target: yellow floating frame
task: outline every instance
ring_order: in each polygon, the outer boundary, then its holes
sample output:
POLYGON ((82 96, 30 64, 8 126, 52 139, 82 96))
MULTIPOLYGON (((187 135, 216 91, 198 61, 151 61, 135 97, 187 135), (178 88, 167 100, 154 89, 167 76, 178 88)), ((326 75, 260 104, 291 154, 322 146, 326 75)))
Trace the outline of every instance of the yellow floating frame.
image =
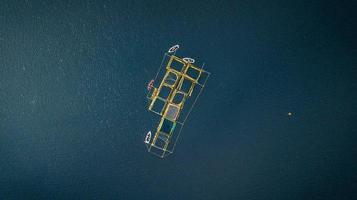
MULTIPOLYGON (((168 154, 173 152, 178 138, 181 132, 183 126, 187 118, 195 104, 205 85, 210 73, 201 68, 197 67, 192 63, 186 62, 184 59, 172 54, 165 53, 163 60, 168 60, 163 72, 162 69, 163 62, 158 71, 157 76, 161 73, 162 78, 158 85, 155 88, 155 85, 150 89, 147 95, 149 102, 148 110, 153 112, 161 116, 160 121, 156 129, 153 139, 150 138, 146 143, 148 148, 148 151, 162 158, 168 154)), ((158 83, 157 79, 154 83, 158 83)))

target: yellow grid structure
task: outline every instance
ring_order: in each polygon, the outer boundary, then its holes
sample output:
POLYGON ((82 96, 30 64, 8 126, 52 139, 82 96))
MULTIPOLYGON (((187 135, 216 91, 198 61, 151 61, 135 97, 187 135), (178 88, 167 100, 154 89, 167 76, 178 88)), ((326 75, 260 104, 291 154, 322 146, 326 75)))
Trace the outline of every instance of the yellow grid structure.
POLYGON ((147 142, 148 151, 162 158, 168 153, 172 153, 174 149, 177 139, 181 131, 182 127, 204 86, 210 74, 209 72, 195 66, 191 63, 187 62, 178 56, 165 54, 169 59, 165 68, 165 72, 161 81, 158 87, 154 87, 149 91, 148 98, 150 102, 149 105, 148 110, 153 112, 161 116, 161 119, 158 125, 153 138, 151 141, 147 142), (185 109, 185 103, 192 95, 195 87, 199 87, 199 92, 190 108, 186 108, 189 110, 186 116, 182 116, 182 120, 179 120, 181 112, 185 109), (203 82, 199 82, 200 79, 204 74, 206 77, 203 82), (161 107, 158 111, 155 105, 161 103, 161 107), (175 141, 171 141, 175 132, 176 136, 175 141), (189 73, 190 72, 196 72, 196 77, 189 73), (189 84, 189 88, 184 89, 185 84, 189 84), (169 124, 169 130, 162 130, 167 128, 167 124, 169 124), (174 65, 180 65, 179 69, 174 65), (161 96, 163 93, 165 97, 161 96), (174 132, 176 128, 178 131, 174 132), (165 89, 167 94, 165 94, 165 89))

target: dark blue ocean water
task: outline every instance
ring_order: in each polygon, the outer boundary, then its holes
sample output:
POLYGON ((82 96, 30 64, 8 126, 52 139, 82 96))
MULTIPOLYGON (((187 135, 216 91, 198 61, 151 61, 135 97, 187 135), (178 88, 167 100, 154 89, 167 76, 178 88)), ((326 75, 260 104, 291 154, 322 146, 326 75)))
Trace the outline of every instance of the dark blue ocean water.
POLYGON ((0 1, 0 199, 195 199, 283 199, 355 199, 357 183, 356 116, 357 107, 356 14, 356 2, 320 1, 98 1, 4 1, 0 1), (181 44, 180 54, 206 63, 205 68, 213 74, 184 127, 174 154, 163 160, 148 153, 143 142, 146 132, 156 126, 157 118, 147 111, 146 85, 155 74, 164 52, 173 44, 181 44))

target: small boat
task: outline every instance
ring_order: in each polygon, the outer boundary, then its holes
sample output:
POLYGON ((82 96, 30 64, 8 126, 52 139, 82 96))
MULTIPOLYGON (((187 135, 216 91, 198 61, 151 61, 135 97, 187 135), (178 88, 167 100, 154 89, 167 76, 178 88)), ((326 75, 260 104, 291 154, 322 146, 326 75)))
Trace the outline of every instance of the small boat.
POLYGON ((179 49, 179 45, 175 45, 171 47, 168 51, 168 53, 173 53, 179 49))
POLYGON ((154 84, 154 79, 153 79, 148 83, 147 88, 147 90, 151 90, 154 84))
POLYGON ((151 139, 151 131, 149 131, 146 136, 144 142, 147 144, 149 144, 151 139))
POLYGON ((191 63, 191 64, 195 62, 195 60, 191 58, 186 57, 181 60, 185 61, 187 63, 191 63))

